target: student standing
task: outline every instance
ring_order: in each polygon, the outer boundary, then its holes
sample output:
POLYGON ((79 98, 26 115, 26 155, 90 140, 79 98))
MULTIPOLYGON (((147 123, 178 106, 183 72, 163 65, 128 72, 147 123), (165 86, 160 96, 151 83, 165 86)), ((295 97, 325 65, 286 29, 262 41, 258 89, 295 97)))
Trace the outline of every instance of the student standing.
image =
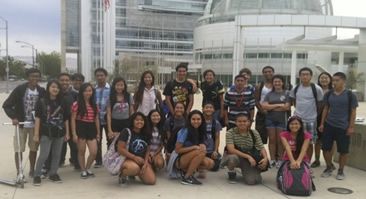
POLYGON ((318 130, 323 133, 322 144, 323 153, 327 166, 321 176, 324 177, 328 177, 332 175, 333 168, 332 167, 332 154, 331 152, 333 145, 334 140, 337 145, 337 151, 339 154, 339 168, 337 174, 336 179, 341 180, 345 179, 344 169, 347 159, 347 155, 349 152, 350 138, 354 132, 356 113, 356 109, 358 106, 358 102, 356 97, 351 91, 346 89, 346 76, 343 72, 338 72, 333 75, 333 80, 334 89, 330 91, 325 95, 324 100, 325 105, 322 116, 321 123, 318 130))
POLYGON ((33 139, 35 142, 40 143, 40 152, 36 167, 35 174, 33 181, 33 185, 39 186, 41 183, 41 171, 44 164, 50 153, 52 153, 50 156, 51 160, 49 174, 49 179, 54 182, 63 182, 57 173, 60 163, 60 159, 63 143, 69 139, 69 105, 63 98, 60 85, 57 81, 53 80, 47 83, 46 96, 42 98, 37 102, 35 110, 35 133, 33 139))
POLYGON ((18 153, 20 153, 20 157, 22 157, 22 154, 25 150, 27 139, 28 138, 30 170, 29 171, 29 176, 33 178, 38 146, 38 144, 33 141, 34 131, 34 112, 36 103, 38 99, 44 97, 45 93, 45 89, 39 86, 38 83, 41 77, 41 73, 38 69, 32 68, 26 71, 26 75, 29 80, 25 83, 16 87, 11 93, 7 99, 3 102, 3 108, 6 114, 12 121, 13 125, 17 125, 21 122, 28 122, 27 124, 19 126, 19 132, 20 146, 17 145, 17 137, 14 135, 15 166, 16 164, 17 174, 19 174, 19 169, 21 165, 18 165, 18 153))
POLYGON ((78 158, 81 170, 81 178, 85 179, 89 177, 94 177, 94 173, 90 169, 92 164, 96 157, 97 149, 97 142, 100 138, 100 126, 99 121, 98 110, 97 106, 95 102, 95 91, 90 83, 85 83, 81 85, 77 101, 73 103, 72 110, 71 123, 73 138, 77 144, 78 150, 78 158), (85 163, 85 159, 86 147, 88 147, 89 155, 85 163))

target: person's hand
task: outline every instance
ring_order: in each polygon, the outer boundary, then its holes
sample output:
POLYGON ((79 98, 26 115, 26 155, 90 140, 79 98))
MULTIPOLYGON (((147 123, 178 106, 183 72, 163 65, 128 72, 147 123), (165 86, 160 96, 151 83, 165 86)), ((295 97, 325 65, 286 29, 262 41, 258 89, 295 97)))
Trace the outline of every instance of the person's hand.
POLYGON ((353 127, 349 127, 347 130, 347 135, 350 136, 354 134, 354 128, 353 127))
POLYGON ((18 119, 12 119, 12 124, 14 125, 18 125, 19 123, 18 119))
POLYGON ((320 125, 318 128, 318 130, 319 132, 323 133, 324 129, 324 125, 320 125))
POLYGON ((250 156, 249 156, 248 160, 251 166, 251 167, 255 167, 256 165, 256 160, 250 156))
POLYGON ((206 145, 204 144, 199 144, 199 148, 201 151, 206 153, 206 145))
POLYGON ((218 152, 214 151, 211 155, 211 159, 216 160, 218 156, 218 152))
POLYGON ((134 160, 137 164, 141 166, 144 165, 145 160, 142 158, 138 156, 134 156, 134 160))
POLYGON ((65 142, 69 140, 70 138, 71 137, 67 134, 64 136, 64 140, 65 142))
POLYGON ((298 166, 296 161, 291 161, 290 164, 290 168, 293 169, 298 169, 298 166))
POLYGON ((109 131, 107 135, 108 137, 108 139, 112 139, 115 135, 114 132, 110 131, 109 131))
POLYGON ((145 171, 148 166, 148 163, 145 162, 141 168, 140 172, 140 176, 144 175, 145 171))
POLYGON ((73 137, 73 142, 77 144, 78 142, 78 137, 79 136, 75 135, 73 137))
POLYGON ((298 161, 297 159, 296 164, 297 169, 300 169, 301 167, 301 161, 298 161))
POLYGON ((268 159, 267 158, 263 158, 258 164, 259 164, 258 167, 262 170, 266 169, 268 164, 268 159))
POLYGON ((40 139, 39 140, 39 135, 34 135, 33 137, 33 141, 37 143, 39 143, 40 139))
POLYGON ((100 135, 98 134, 97 133, 96 138, 97 142, 100 142, 100 135))

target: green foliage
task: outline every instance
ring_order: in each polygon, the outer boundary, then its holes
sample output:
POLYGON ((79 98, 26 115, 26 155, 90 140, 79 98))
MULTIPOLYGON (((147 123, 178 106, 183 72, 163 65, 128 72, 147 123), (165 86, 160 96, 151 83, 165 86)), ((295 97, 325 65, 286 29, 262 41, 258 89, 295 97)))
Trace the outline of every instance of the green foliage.
POLYGON ((43 52, 37 55, 37 63, 39 64, 39 68, 43 75, 45 75, 49 77, 56 77, 61 71, 61 57, 60 53, 56 52, 52 52, 49 54, 43 52))
POLYGON ((357 87, 357 83, 358 84, 363 81, 363 79, 364 73, 360 72, 362 73, 357 73, 357 69, 353 67, 352 67, 348 70, 347 79, 347 88, 354 89, 358 88, 357 87))
MULTIPOLYGON (((9 75, 15 75, 19 78, 25 78, 25 66, 26 64, 22 61, 16 60, 12 57, 9 56, 8 62, 9 66, 9 75)), ((6 80, 6 57, 2 57, 4 58, 0 60, 0 79, 2 80, 6 80)))

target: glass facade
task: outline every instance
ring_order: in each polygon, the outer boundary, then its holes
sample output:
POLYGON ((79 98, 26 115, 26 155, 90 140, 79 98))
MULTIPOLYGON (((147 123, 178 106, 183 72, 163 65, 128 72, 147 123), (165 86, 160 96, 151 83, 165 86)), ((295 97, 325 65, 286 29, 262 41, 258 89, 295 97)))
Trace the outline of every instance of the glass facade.
POLYGON ((69 1, 65 1, 65 4, 67 13, 65 21, 66 21, 66 46, 71 47, 78 48, 80 44, 80 0, 67 0, 69 1))

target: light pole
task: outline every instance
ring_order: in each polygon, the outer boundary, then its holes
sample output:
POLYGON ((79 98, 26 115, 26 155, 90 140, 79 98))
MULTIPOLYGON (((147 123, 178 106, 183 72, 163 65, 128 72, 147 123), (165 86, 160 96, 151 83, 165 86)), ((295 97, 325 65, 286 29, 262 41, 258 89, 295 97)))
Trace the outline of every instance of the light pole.
POLYGON ((8 50, 8 21, 2 17, 0 15, 0 19, 1 19, 5 22, 6 38, 6 93, 9 93, 9 65, 8 50))
POLYGON ((35 67, 35 59, 34 54, 35 48, 33 44, 23 41, 16 41, 16 43, 18 43, 25 44, 20 47, 28 47, 32 49, 32 65, 34 69, 35 67))

